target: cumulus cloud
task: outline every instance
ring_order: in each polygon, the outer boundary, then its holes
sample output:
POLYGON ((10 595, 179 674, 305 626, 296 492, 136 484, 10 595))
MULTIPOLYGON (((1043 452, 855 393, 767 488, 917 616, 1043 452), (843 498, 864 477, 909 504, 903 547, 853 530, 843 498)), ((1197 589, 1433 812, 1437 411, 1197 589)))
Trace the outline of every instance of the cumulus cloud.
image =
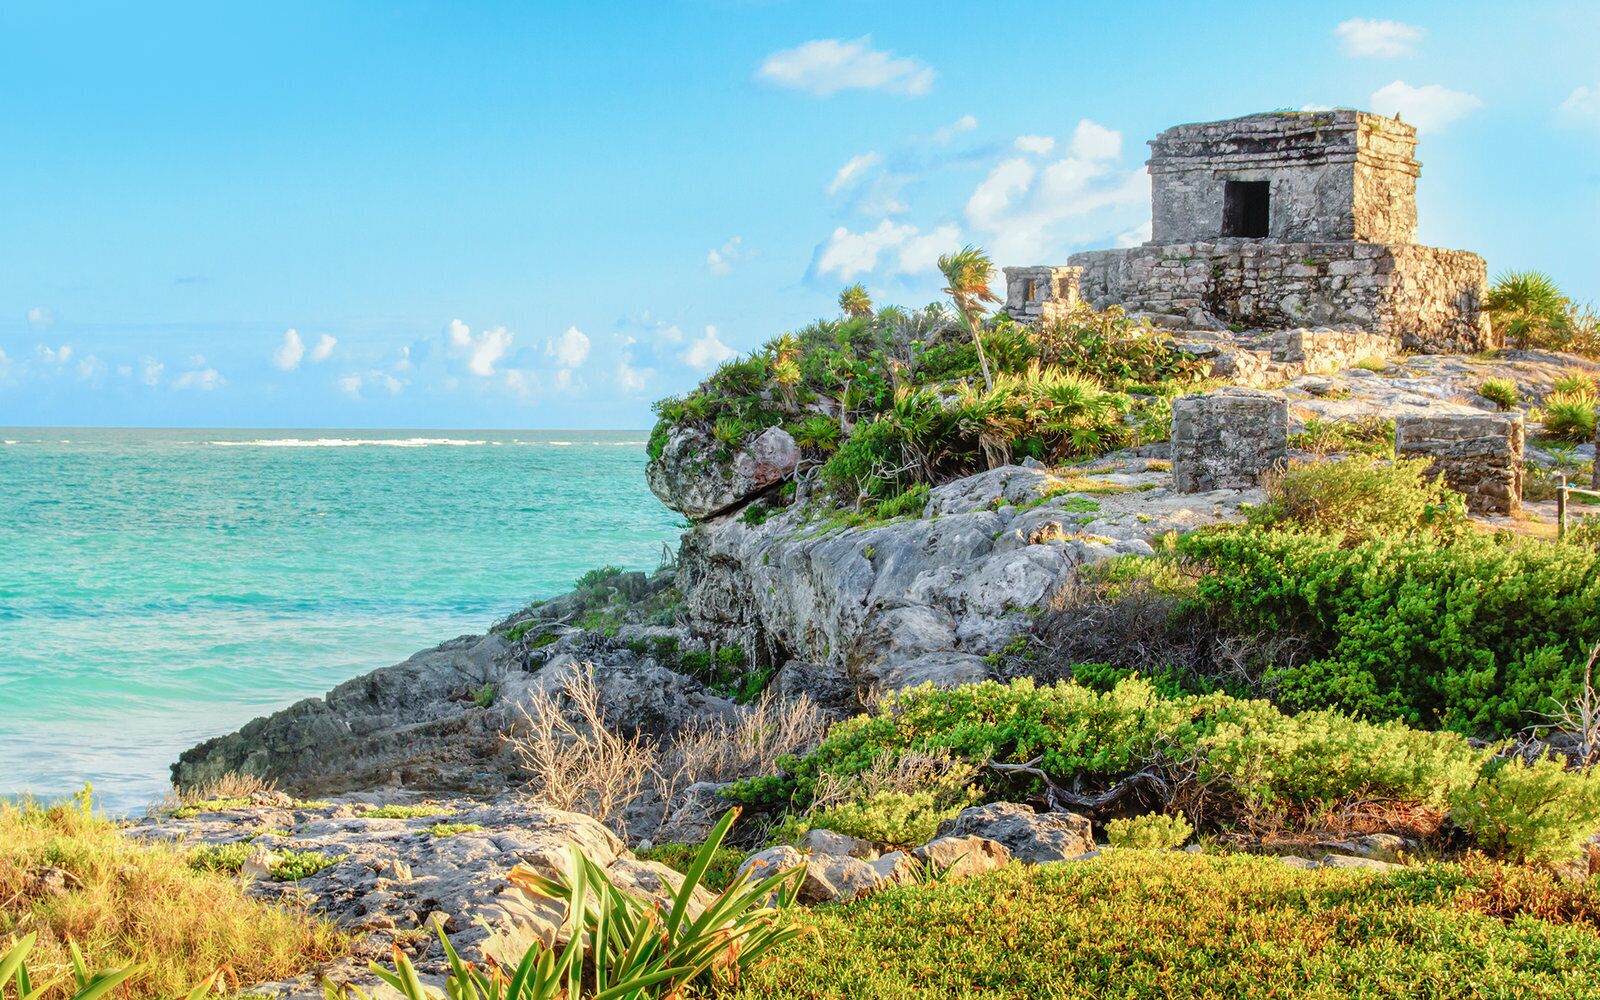
POLYGON ((1436 84, 1413 86, 1401 80, 1397 80, 1372 93, 1370 104, 1374 111, 1385 114, 1398 114, 1420 131, 1441 131, 1449 124, 1484 106, 1484 102, 1472 94, 1447 88, 1436 84))
POLYGON ((1335 33, 1345 54, 1356 57, 1394 58, 1413 54, 1416 43, 1422 39, 1425 31, 1420 27, 1390 20, 1351 18, 1336 25, 1335 33))
POLYGON ((73 349, 70 344, 63 344, 57 348, 52 348, 44 344, 38 344, 35 349, 38 357, 47 364, 64 365, 69 361, 73 353, 73 349))
POLYGON ((690 342, 679 356, 683 363, 697 370, 707 370, 720 363, 736 356, 737 352, 721 341, 716 327, 707 325, 703 336, 690 342))
POLYGON ((930 91, 935 78, 934 70, 920 60, 873 48, 870 35, 855 39, 818 39, 769 55, 757 71, 757 79, 772 85, 825 97, 847 89, 874 90, 919 97, 930 91))
POLYGON ((364 373, 351 373, 336 379, 336 385, 341 392, 355 399, 363 398, 363 390, 367 388, 383 389, 393 396, 399 394, 407 383, 383 371, 374 369, 364 373))
POLYGON ((154 358, 147 357, 142 360, 140 374, 141 380, 145 385, 153 387, 158 385, 165 369, 165 364, 154 358))
POLYGON ((302 340, 297 331, 291 328, 286 331, 282 342, 272 355, 272 365, 281 370, 293 370, 298 367, 305 353, 305 348, 302 340))
POLYGON ((1594 86, 1580 85, 1567 96, 1558 107, 1558 113, 1561 118, 1571 124, 1582 125, 1600 124, 1600 83, 1594 86))
POLYGON ((590 339, 575 326, 570 326, 564 333, 546 343, 546 354, 555 358, 558 364, 565 369, 577 368, 582 365, 589 355, 591 344, 590 339))
POLYGON ((858 182, 862 175, 882 162, 882 156, 875 151, 850 157, 836 172, 827 189, 828 195, 835 195, 858 182))
POLYGON ((615 381, 618 388, 623 392, 634 393, 641 392, 647 387, 652 371, 648 369, 635 368, 627 359, 618 363, 615 375, 615 381))
POLYGON ((108 370, 107 365, 94 354, 90 354, 78 363, 78 374, 80 379, 93 382, 102 379, 108 370))
POLYGON ((448 325, 447 336, 451 347, 458 356, 465 357, 468 371, 474 375, 485 378, 494 376, 496 363, 510 350, 513 334, 501 325, 474 335, 467 324, 457 318, 448 325))
POLYGON ((1033 135, 1018 136, 1014 143, 1015 148, 1021 152, 1040 155, 1048 154, 1054 149, 1056 141, 1053 137, 1033 135))
POLYGON ((715 275, 724 275, 730 272, 733 264, 741 255, 742 237, 736 235, 732 237, 719 247, 708 251, 706 262, 708 270, 715 275))
POLYGON ((1148 177, 1143 169, 1129 169, 1122 164, 1122 134, 1089 119, 1082 119, 1067 140, 1065 154, 1047 163, 1017 155, 997 162, 974 189, 965 206, 965 219, 973 231, 981 236, 998 261, 1031 262, 1074 245, 1109 240, 1123 241, 1138 223, 1135 213, 1144 211, 1148 203, 1148 177))
POLYGON ((330 357, 337 343, 337 339, 327 334, 321 334, 317 343, 310 353, 310 360, 314 362, 322 362, 330 357))
MULTIPOLYGON (((227 385, 227 381, 214 367, 197 367, 182 373, 172 380, 171 387, 181 390, 191 390, 209 392, 227 385)), ((205 359, 201 356, 196 356, 192 362, 198 366, 205 366, 205 359)))
POLYGON ((47 330, 55 323, 55 316, 52 310, 43 306, 36 306, 29 309, 25 315, 29 326, 36 330, 47 330))
POLYGON ((856 233, 843 226, 837 227, 826 243, 818 249, 813 269, 817 275, 830 275, 844 281, 878 270, 881 262, 887 274, 915 274, 928 271, 941 253, 949 252, 959 240, 959 229, 946 223, 926 233, 911 223, 897 223, 885 218, 876 228, 856 233))

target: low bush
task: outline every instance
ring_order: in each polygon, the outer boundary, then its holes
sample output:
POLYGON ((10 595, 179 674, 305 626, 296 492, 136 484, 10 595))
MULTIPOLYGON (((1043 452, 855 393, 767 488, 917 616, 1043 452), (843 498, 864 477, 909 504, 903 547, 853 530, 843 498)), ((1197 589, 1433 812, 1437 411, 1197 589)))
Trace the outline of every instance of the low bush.
POLYGON ((369 808, 361 813, 362 818, 371 819, 408 819, 434 817, 446 817, 455 815, 455 809, 440 804, 427 802, 414 804, 387 804, 369 808))
POLYGON ((1193 832, 1193 827, 1183 816, 1152 813, 1130 818, 1119 818, 1109 821, 1104 828, 1109 846, 1116 848, 1155 850, 1169 850, 1184 846, 1193 832))
POLYGON ((1569 860, 1577 854, 1591 833, 1600 828, 1600 773, 1568 770, 1560 761, 1544 757, 1528 765, 1520 756, 1494 763, 1473 787, 1458 791, 1453 817, 1487 851, 1521 861, 1552 862, 1569 860))
POLYGON ((1265 665, 1261 688, 1290 709, 1333 707, 1359 716, 1488 735, 1516 732, 1576 693, 1589 637, 1600 634, 1600 554, 1584 546, 1492 537, 1468 531, 1447 545, 1426 534, 1397 533, 1350 543, 1343 537, 1250 526, 1195 532, 1179 540, 1175 550, 1193 575, 1188 581, 1193 604, 1234 636, 1295 636, 1299 658, 1265 665))
POLYGON ((1372 415, 1352 420, 1325 420, 1315 417, 1307 418, 1303 430, 1289 436, 1290 447, 1322 456, 1338 453, 1374 455, 1383 458, 1392 458, 1394 454, 1394 437, 1395 429, 1393 420, 1372 415))
POLYGON ((1518 391, 1515 383, 1511 379, 1490 377, 1484 380, 1478 387, 1478 394, 1496 404, 1501 411, 1510 410, 1517 406, 1519 399, 1518 391))
POLYGON ((1600 995, 1600 935, 1572 911, 1592 913, 1599 891, 1594 884, 1561 887, 1497 865, 1427 865, 1376 877, 1368 872, 1290 869, 1273 858, 1112 852, 1088 863, 1009 867, 981 877, 890 891, 843 907, 818 908, 799 915, 812 932, 776 950, 774 960, 749 971, 731 996, 740 1000, 910 1000, 927 997, 981 997, 999 1000, 1202 997, 1261 1000, 1284 997, 1453 998, 1512 997, 1571 998, 1600 995))
POLYGON ((1596 409, 1600 404, 1600 399, 1593 391, 1583 392, 1565 392, 1557 391, 1546 396, 1543 405, 1544 414, 1543 427, 1546 434, 1555 438, 1581 444, 1594 439, 1596 427, 1596 409))
POLYGON ((1386 462, 1367 456, 1357 456, 1338 461, 1296 463, 1266 483, 1267 503, 1249 514, 1255 524, 1287 524, 1340 537, 1352 543, 1388 534, 1405 534, 1419 529, 1450 538, 1467 523, 1464 497, 1444 485, 1442 476, 1430 475, 1428 459, 1402 459, 1386 462))

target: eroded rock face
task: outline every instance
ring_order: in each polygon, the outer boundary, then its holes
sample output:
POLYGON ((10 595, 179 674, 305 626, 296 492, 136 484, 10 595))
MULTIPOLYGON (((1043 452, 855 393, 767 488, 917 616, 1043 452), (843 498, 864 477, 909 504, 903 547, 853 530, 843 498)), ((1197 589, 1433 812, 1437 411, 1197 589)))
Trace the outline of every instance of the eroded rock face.
POLYGON ((941 838, 975 836, 992 840, 1004 845, 1015 859, 1029 863, 1039 863, 1072 859, 1095 850, 1090 819, 1079 814, 1062 812, 1039 813, 1026 805, 1004 801, 965 809, 954 819, 941 823, 937 833, 941 838))
POLYGON ((939 836, 915 849, 912 854, 919 860, 950 878, 962 878, 984 873, 1004 866, 1012 860, 1011 851, 1003 844, 989 838, 975 835, 939 836))
POLYGON ((650 462, 646 471, 648 485, 664 504, 694 520, 701 520, 732 510, 791 475, 800 461, 800 450, 791 436, 780 427, 772 427, 741 445, 726 462, 718 458, 721 447, 706 429, 691 425, 680 425, 672 429, 660 457, 650 462))

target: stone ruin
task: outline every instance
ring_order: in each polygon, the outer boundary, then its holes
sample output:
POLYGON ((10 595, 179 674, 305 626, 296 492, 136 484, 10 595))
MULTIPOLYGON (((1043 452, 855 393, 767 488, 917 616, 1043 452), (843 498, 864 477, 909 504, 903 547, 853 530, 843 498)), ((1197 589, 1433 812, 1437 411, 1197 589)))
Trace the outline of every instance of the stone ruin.
POLYGON ((1482 306, 1487 284, 1485 262, 1475 254, 1416 245, 1416 130, 1398 120, 1352 110, 1262 113, 1226 121, 1174 126, 1151 141, 1152 239, 1139 247, 1072 254, 1066 267, 1006 267, 1008 313, 1028 322, 1049 319, 1082 301, 1098 309, 1117 305, 1171 327, 1280 329, 1349 324, 1399 341, 1408 351, 1471 352, 1491 346, 1491 330, 1482 306))
POLYGON ((1400 457, 1424 457, 1432 460, 1432 473, 1442 473, 1448 486, 1465 495, 1468 509, 1475 513, 1514 514, 1520 509, 1523 480, 1524 425, 1521 414, 1484 414, 1402 415, 1396 422, 1396 454, 1400 457))
POLYGON ((1249 489, 1258 485, 1263 474, 1287 466, 1288 403, 1281 395, 1251 389, 1229 388, 1210 393, 1186 395, 1173 401, 1171 432, 1171 457, 1174 488, 1179 493, 1194 493, 1222 489, 1249 489))

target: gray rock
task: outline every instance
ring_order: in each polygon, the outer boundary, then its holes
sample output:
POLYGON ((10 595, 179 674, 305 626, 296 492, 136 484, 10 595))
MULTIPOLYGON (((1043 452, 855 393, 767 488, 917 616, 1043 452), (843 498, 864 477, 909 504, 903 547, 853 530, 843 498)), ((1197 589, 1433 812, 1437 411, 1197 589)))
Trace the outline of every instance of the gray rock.
POLYGON ((1032 863, 1068 860, 1093 851, 1092 825, 1088 817, 1066 812, 1038 813, 1028 806, 1009 802, 1001 802, 965 809, 956 817, 939 825, 938 837, 955 837, 975 835, 997 841, 1005 846, 1017 860, 1032 863))
POLYGON ((1004 866, 1012 861, 1012 853, 1004 844, 986 837, 974 835, 950 835, 939 837, 914 849, 913 854, 916 858, 937 871, 948 873, 947 877, 963 878, 993 870, 1004 866))
POLYGON ((701 844, 708 838, 714 826, 732 805, 721 794, 728 783, 696 782, 679 791, 668 806, 666 817, 651 838, 654 843, 672 843, 701 844))
POLYGON ((736 508, 758 494, 789 477, 798 465, 801 452, 791 436, 780 427, 771 427, 739 447, 728 462, 720 462, 716 456, 720 448, 708 431, 698 426, 678 425, 670 431, 661 456, 648 464, 645 475, 650 488, 663 503, 694 520, 703 520, 736 508))
POLYGON ((803 848, 814 855, 842 855, 869 861, 878 858, 878 852, 871 842, 825 829, 810 829, 804 839, 803 848))
POLYGON ((1318 866, 1317 862, 1307 858, 1291 855, 1284 855, 1279 857, 1280 863, 1287 867, 1295 868, 1303 870, 1315 870, 1318 866))
POLYGON ((1323 856, 1320 862, 1320 867, 1325 868, 1379 871, 1389 871, 1398 869, 1402 866, 1369 858, 1329 853, 1323 856))
POLYGON ((885 876, 868 863, 859 859, 842 855, 806 856, 796 848, 785 845, 754 853, 740 866, 739 873, 749 872, 752 880, 761 879, 805 865, 806 869, 797 899, 803 903, 846 902, 863 897, 888 886, 885 876))
POLYGON ((912 857, 901 851, 892 851, 868 863, 887 886, 904 886, 916 884, 918 880, 918 868, 912 857))

